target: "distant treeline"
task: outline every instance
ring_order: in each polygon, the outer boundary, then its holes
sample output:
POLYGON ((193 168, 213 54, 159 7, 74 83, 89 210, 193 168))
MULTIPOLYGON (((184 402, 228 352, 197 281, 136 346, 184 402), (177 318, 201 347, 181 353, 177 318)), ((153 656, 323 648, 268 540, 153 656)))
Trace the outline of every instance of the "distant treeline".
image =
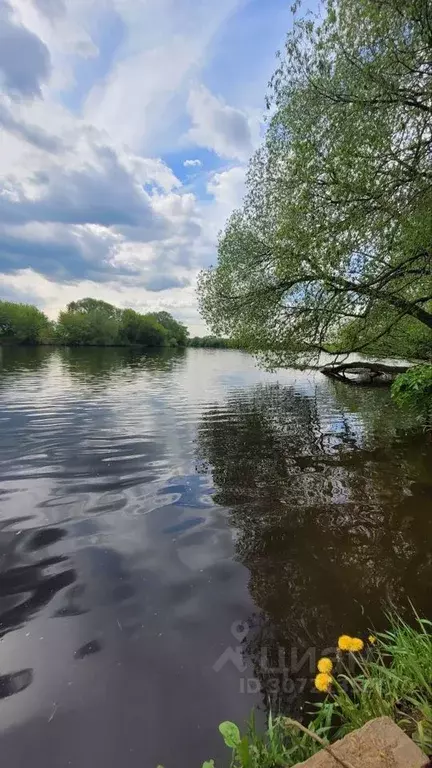
POLYGON ((69 303, 64 311, 60 312, 57 322, 50 321, 46 315, 35 306, 5 301, 0 301, 0 343, 7 344, 86 346, 137 346, 158 348, 165 347, 184 347, 188 346, 221 348, 229 346, 228 341, 214 337, 196 337, 190 340, 188 330, 185 325, 175 320, 170 313, 164 311, 142 314, 132 309, 120 309, 106 302, 91 298, 85 298, 79 301, 69 303))
POLYGON ((235 342, 228 339, 218 337, 209 335, 210 336, 198 337, 192 337, 188 342, 188 346, 193 347, 205 348, 230 349, 234 349, 239 348, 239 345, 235 342))

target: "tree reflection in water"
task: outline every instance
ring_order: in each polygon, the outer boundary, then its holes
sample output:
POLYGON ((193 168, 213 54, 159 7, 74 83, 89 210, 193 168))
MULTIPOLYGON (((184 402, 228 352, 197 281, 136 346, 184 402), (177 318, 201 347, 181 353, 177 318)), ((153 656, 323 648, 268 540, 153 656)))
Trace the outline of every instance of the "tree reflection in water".
POLYGON ((57 526, 34 532, 23 531, 17 534, 11 527, 17 520, 10 520, 0 524, 0 638, 25 624, 53 599, 54 595, 73 584, 76 579, 76 572, 70 565, 69 557, 62 555, 40 557, 39 553, 42 549, 55 543, 65 536, 65 531, 57 526))
POLYGON ((198 458, 211 466, 217 503, 229 509, 230 521, 236 532, 236 556, 250 571, 249 590, 260 611, 247 622, 253 629, 244 640, 245 653, 250 657, 265 697, 278 691, 278 704, 292 712, 310 695, 310 682, 314 674, 314 660, 334 642, 341 632, 360 633, 372 626, 384 626, 383 606, 390 602, 403 611, 409 596, 421 613, 430 614, 430 586, 432 574, 432 521, 430 517, 432 446, 421 438, 397 438, 397 423, 393 421, 387 430, 382 429, 382 408, 388 419, 398 419, 390 405, 388 392, 369 393, 360 397, 360 413, 354 414, 353 403, 337 402, 340 388, 317 389, 313 398, 276 385, 266 386, 231 394, 224 405, 210 408, 203 417, 198 434, 198 458), (291 665, 310 648, 312 661, 291 665), (300 695, 305 677, 307 681, 304 695, 300 695))
POLYGON ((185 364, 186 352, 185 348, 166 348, 150 350, 138 348, 106 347, 0 347, 0 390, 5 387, 9 390, 17 383, 21 383, 23 375, 31 375, 43 371, 48 375, 56 377, 63 373, 69 374, 74 383, 80 383, 90 388, 94 387, 98 388, 111 386, 116 377, 123 375, 139 378, 143 373, 151 374, 157 372, 168 373, 185 364))

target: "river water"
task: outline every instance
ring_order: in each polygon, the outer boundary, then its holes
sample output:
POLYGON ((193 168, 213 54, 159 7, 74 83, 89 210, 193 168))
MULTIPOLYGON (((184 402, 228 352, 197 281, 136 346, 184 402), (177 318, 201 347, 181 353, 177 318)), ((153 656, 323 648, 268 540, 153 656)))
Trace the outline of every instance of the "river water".
POLYGON ((34 765, 41 768, 156 768, 193 768, 212 756, 225 767, 227 755, 216 727, 225 718, 243 722, 252 707, 298 713, 310 698, 315 659, 342 633, 361 633, 384 624, 383 612, 390 601, 403 610, 410 597, 419 612, 432 617, 432 442, 409 433, 409 424, 392 406, 388 391, 363 389, 333 383, 317 372, 282 371, 271 374, 259 371, 252 357, 237 351, 193 350, 145 355, 121 349, 56 350, 3 348, 0 355, 0 752, 7 768, 34 765))

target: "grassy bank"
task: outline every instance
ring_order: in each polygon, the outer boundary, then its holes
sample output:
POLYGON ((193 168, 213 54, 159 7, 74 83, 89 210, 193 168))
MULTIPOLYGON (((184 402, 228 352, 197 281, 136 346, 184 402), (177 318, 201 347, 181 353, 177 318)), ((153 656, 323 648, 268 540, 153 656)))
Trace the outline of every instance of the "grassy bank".
MULTIPOLYGON (((315 683, 317 689, 323 693, 323 699, 305 719, 306 728, 283 716, 269 717, 265 734, 258 733, 253 715, 243 735, 234 723, 225 722, 220 725, 220 730, 227 746, 232 752, 231 768, 273 768, 293 766, 308 758, 316 752, 376 717, 388 715, 430 756, 432 749, 432 623, 415 615, 412 627, 396 614, 389 614, 389 630, 364 640, 343 635, 338 640, 338 649, 333 658, 324 658, 319 661, 315 683)), ((203 768, 213 768, 214 764, 212 760, 204 763, 203 768)))

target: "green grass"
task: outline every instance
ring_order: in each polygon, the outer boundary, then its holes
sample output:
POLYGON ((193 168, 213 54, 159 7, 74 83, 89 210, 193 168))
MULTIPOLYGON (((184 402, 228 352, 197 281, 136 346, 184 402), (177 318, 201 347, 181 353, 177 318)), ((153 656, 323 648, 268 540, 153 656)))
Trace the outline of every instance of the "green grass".
MULTIPOLYGON (((293 766, 309 757, 320 749, 363 725, 373 718, 385 715, 390 717, 428 754, 432 754, 432 623, 419 617, 414 611, 413 627, 395 613, 388 614, 389 630, 377 635, 375 644, 367 644, 361 653, 339 653, 333 669, 331 688, 321 703, 315 706, 317 712, 307 726, 308 733, 293 721, 281 716, 273 718, 270 714, 265 732, 259 734, 253 714, 243 735, 234 723, 221 723, 220 731, 232 755, 231 768, 273 768, 293 766)), ((208 761, 202 768, 213 768, 213 761, 208 761)))
MULTIPOLYGON (((227 746, 232 749, 232 760, 231 765, 240 768, 274 768, 278 766, 290 766, 306 759, 323 747, 310 736, 296 729, 288 729, 287 724, 287 719, 281 716, 274 718, 270 714, 268 719, 267 728, 263 735, 257 731, 254 714, 252 714, 245 734, 241 735, 237 727, 233 723, 225 722, 220 725, 220 730, 227 746)), ((309 728, 327 742, 332 720, 331 708, 323 708, 315 717, 309 728)))

